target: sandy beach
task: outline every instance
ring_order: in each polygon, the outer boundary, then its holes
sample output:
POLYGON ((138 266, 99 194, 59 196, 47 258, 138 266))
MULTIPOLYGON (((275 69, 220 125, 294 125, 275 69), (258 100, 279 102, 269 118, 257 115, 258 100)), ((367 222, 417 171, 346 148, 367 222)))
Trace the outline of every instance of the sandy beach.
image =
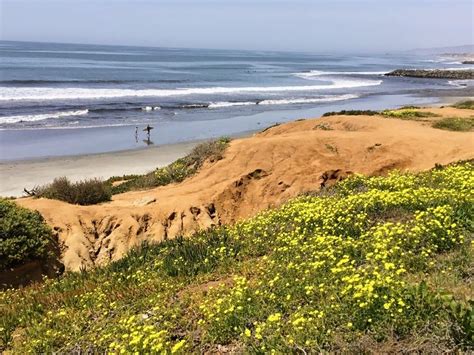
POLYGON ((29 188, 51 182, 55 177, 66 176, 73 181, 96 177, 104 179, 114 176, 120 176, 126 174, 141 174, 162 166, 166 165, 188 153, 198 142, 194 142, 159 146, 150 148, 100 154, 52 158, 0 163, 0 196, 23 196, 23 188, 29 188))

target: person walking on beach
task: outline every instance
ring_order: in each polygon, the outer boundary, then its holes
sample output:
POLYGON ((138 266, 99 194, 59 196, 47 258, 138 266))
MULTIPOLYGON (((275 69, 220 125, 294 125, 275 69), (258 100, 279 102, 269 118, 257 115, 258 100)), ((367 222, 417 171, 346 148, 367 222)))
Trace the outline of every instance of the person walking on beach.
POLYGON ((148 145, 154 144, 153 143, 150 138, 150 134, 151 130, 155 127, 153 127, 149 125, 147 125, 147 127, 142 130, 147 132, 147 139, 143 141, 147 144, 148 145))
POLYGON ((150 139, 150 134, 151 130, 155 127, 151 127, 150 125, 146 125, 148 126, 143 130, 147 132, 148 139, 149 137, 150 139))
POLYGON ((137 142, 138 144, 138 126, 136 126, 135 133, 136 144, 137 142))

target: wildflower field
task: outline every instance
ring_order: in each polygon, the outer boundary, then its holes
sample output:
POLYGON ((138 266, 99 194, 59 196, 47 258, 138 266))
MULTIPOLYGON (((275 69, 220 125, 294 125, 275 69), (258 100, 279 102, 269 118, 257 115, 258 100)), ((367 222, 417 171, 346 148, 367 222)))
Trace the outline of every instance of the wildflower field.
POLYGON ((44 352, 178 353, 228 352, 243 353, 312 353, 324 351, 473 351, 474 337, 473 285, 474 269, 474 163, 465 162, 417 174, 394 172, 385 177, 365 177, 357 175, 341 182, 331 189, 297 198, 277 209, 264 212, 251 219, 232 226, 203 231, 189 238, 180 238, 155 245, 145 245, 118 262, 89 272, 71 273, 58 280, 49 280, 26 288, 1 292, 0 349, 15 353, 44 352))

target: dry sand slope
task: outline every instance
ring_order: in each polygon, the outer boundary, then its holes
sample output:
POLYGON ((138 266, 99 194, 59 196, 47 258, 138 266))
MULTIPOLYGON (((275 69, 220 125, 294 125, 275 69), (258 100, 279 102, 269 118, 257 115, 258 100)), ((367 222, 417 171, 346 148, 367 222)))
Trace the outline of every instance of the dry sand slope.
MULTIPOLYGON (((393 168, 415 171, 432 168, 436 163, 445 164, 459 160, 474 158, 474 132, 452 132, 431 128, 430 123, 363 116, 334 116, 320 119, 301 120, 271 128, 252 137, 233 141, 226 152, 224 159, 212 164, 205 165, 198 174, 182 183, 145 191, 131 192, 115 196, 111 202, 93 206, 78 206, 46 199, 21 199, 17 202, 26 207, 40 211, 57 234, 63 250, 62 259, 67 270, 78 270, 82 267, 90 267, 121 258, 130 248, 144 241, 158 241, 182 234, 187 235, 198 229, 225 223, 230 223, 281 203, 303 192, 317 190, 325 179, 338 179, 338 174, 323 174, 328 171, 340 169, 343 174, 348 171, 366 174, 382 174, 393 168)), ((471 116, 473 111, 446 108, 429 110, 445 116, 471 116)))

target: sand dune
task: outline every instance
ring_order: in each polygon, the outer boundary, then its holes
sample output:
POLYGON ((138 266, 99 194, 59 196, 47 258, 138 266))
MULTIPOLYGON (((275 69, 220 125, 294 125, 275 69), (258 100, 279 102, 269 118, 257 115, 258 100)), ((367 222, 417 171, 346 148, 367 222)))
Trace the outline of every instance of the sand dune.
MULTIPOLYGON (((267 208, 277 206, 287 200, 304 192, 318 190, 323 182, 328 184, 349 172, 368 174, 383 174, 392 169, 416 171, 432 168, 436 163, 445 164, 460 160, 474 158, 474 132, 452 132, 431 128, 430 123, 364 116, 335 116, 319 119, 301 120, 271 128, 252 137, 232 141, 223 160, 205 165, 198 174, 182 183, 144 191, 130 192, 115 196, 110 203, 92 206, 77 206, 58 201, 42 199, 21 199, 17 202, 26 207, 40 211, 57 234, 63 250, 62 259, 67 270, 78 270, 82 267, 91 267, 119 259, 132 247, 144 241, 159 241, 182 234, 187 235, 201 228, 234 222, 267 208)), ((445 108, 429 110, 444 116, 471 116, 473 111, 445 108)))

